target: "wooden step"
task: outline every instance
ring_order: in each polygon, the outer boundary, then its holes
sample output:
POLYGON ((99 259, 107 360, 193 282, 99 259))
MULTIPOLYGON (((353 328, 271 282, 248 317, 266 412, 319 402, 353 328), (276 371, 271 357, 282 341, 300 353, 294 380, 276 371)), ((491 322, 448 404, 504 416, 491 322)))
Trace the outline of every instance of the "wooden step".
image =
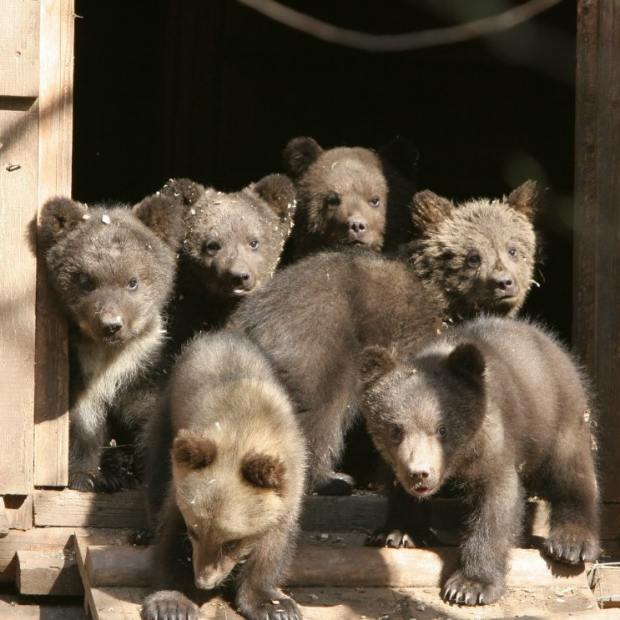
MULTIPOLYGON (((577 612, 597 613, 596 603, 589 587, 584 569, 572 570, 546 562, 536 550, 516 549, 512 551, 507 594, 498 604, 472 609, 445 605, 438 596, 442 577, 455 563, 457 549, 377 549, 360 546, 360 537, 343 536, 337 533, 304 533, 286 588, 301 605, 305 620, 401 619, 462 618, 535 617, 567 617, 577 612)), ((141 600, 148 591, 149 568, 152 564, 152 549, 113 545, 89 545, 78 538, 76 542, 77 558, 89 608, 94 619, 138 619, 141 600)), ((225 601, 217 597, 202 605, 204 619, 240 618, 225 601)))

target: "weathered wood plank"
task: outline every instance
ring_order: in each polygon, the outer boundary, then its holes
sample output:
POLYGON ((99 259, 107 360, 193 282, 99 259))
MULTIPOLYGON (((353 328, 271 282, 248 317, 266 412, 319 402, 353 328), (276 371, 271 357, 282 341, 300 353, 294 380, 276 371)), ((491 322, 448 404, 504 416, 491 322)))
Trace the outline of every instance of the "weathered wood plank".
POLYGON ((25 595, 83 596, 82 582, 78 570, 74 551, 52 551, 43 552, 39 551, 17 550, 17 576, 16 581, 19 592, 25 595))
POLYGON ((5 267, 0 284, 0 399, 2 403, 3 431, 0 435, 0 493, 28 495, 33 489, 33 429, 35 342, 35 299, 36 265, 32 244, 28 237, 29 225, 36 215, 38 162, 37 158, 38 110, 35 102, 28 110, 0 110, 0 236, 0 263, 5 267))
POLYGON ((4 0, 0 14, 0 96, 36 98, 38 92, 39 32, 39 10, 38 3, 27 0, 4 0))
POLYGON ((16 552, 23 550, 27 551, 61 553, 72 550, 73 546, 72 536, 76 534, 84 538, 92 544, 128 544, 134 531, 130 530, 97 528, 92 529, 86 528, 51 528, 35 528, 25 531, 11 530, 9 536, 0 539, 0 582, 7 582, 14 581, 16 577, 16 552))
POLYGON ((80 606, 67 604, 54 604, 50 602, 34 604, 30 598, 4 595, 0 599, 0 618, 3 620, 85 620, 83 611, 80 606))
POLYGON ((620 4, 605 0, 578 0, 576 111, 576 149, 573 342, 593 379, 600 411, 599 432, 603 497, 607 501, 620 501, 620 481, 617 476, 620 465, 620 453, 615 447, 620 431, 620 211, 617 206, 620 202, 620 4))
POLYGON ((35 525, 40 526, 70 527, 139 528, 146 526, 146 517, 143 492, 139 490, 133 491, 125 491, 113 494, 93 493, 84 493, 67 489, 62 491, 42 490, 34 490, 34 503, 35 525))
MULTIPOLYGON (((41 55, 40 68, 39 123, 39 206, 54 195, 71 195, 72 147, 72 122, 74 27, 74 0, 40 0, 40 43, 41 55)), ((34 483, 39 486, 65 486, 68 482, 68 450, 69 432, 68 409, 68 342, 66 321, 60 312, 47 282, 42 253, 39 248, 38 261, 36 307, 36 352, 37 356, 35 400, 35 444, 34 483)))
POLYGON ((4 497, 0 496, 0 537, 4 537, 8 535, 9 531, 9 524, 7 512, 5 505, 4 497))
MULTIPOLYGON (((336 548, 324 546, 301 544, 298 549, 286 583, 292 587, 440 587, 447 571, 451 571, 457 566, 458 550, 451 548, 423 549, 383 549, 367 547, 350 547, 336 548)), ((92 587, 143 587, 149 584, 149 569, 153 563, 152 548, 113 546, 100 547, 91 545, 88 549, 85 566, 87 578, 92 587)), ((510 587, 555 586, 588 587, 584 567, 568 567, 546 561, 537 550, 523 549, 512 549, 507 583, 510 587)))
MULTIPOLYGON (((450 618, 461 620, 473 620, 522 617, 558 620, 569 617, 578 620, 607 620, 620 617, 609 610, 597 610, 588 588, 545 588, 509 589, 499 603, 481 607, 472 607, 448 605, 441 601, 438 588, 316 588, 304 587, 287 590, 299 604, 304 620, 359 620, 363 618, 389 620, 430 620, 438 618, 450 618)), ((92 617, 99 620, 138 620, 141 601, 149 590, 142 588, 126 588, 93 588, 93 596, 96 612, 92 617)), ((203 620, 242 620, 228 603, 217 597, 200 606, 203 620)))
POLYGON ((5 495, 4 500, 9 527, 11 529, 27 530, 33 526, 33 502, 32 495, 27 496, 9 495, 5 495))

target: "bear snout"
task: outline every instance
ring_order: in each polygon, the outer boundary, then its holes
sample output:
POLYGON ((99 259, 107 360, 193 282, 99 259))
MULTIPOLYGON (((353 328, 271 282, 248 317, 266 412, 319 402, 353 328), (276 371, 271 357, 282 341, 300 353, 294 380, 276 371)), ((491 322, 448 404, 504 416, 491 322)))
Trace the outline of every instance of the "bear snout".
POLYGON ((231 286, 233 295, 241 295, 249 293, 255 287, 255 279, 249 269, 243 268, 239 268, 237 269, 231 269, 227 275, 231 286))
POLYGON ((509 272, 505 271, 494 274, 491 279, 491 284, 493 288, 494 294, 497 299, 503 299, 516 296, 518 289, 514 277, 509 272))
POLYGON ((125 323, 122 314, 110 312, 108 313, 103 313, 99 318, 101 334, 104 340, 110 341, 117 340, 120 338, 125 323))

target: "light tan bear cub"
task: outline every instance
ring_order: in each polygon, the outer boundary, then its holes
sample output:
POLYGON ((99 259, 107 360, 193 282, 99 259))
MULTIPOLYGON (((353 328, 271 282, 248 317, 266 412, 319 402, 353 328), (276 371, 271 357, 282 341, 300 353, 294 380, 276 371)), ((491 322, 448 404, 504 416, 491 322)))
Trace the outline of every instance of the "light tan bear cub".
POLYGON ((148 491, 151 511, 157 522, 156 592, 145 600, 141 616, 146 620, 161 618, 198 618, 199 608, 190 598, 197 590, 211 590, 223 584, 236 567, 236 607, 249 620, 299 620, 301 616, 295 602, 279 589, 293 551, 304 485, 305 445, 288 398, 261 351, 245 337, 226 333, 197 336, 185 349, 174 370, 168 392, 167 402, 149 433, 148 491))

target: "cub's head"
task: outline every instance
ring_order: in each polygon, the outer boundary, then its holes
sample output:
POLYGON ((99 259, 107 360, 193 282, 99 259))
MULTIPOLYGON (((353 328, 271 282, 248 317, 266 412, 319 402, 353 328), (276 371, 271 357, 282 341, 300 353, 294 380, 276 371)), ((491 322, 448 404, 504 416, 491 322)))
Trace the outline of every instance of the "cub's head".
POLYGON ((205 434, 197 434, 184 429, 180 430, 173 443, 172 452, 173 474, 176 503, 183 517, 192 546, 192 556, 196 588, 205 589, 215 588, 225 580, 235 566, 250 555, 263 534, 280 524, 286 511, 287 473, 284 462, 277 455, 250 450, 240 455, 226 445, 226 437, 222 438, 222 430, 216 427, 205 429, 205 434))
POLYGON ((137 336, 150 327, 154 327, 172 289, 176 268, 176 251, 182 228, 182 219, 174 204, 163 196, 155 195, 145 199, 131 209, 120 206, 91 208, 67 198, 54 198, 43 206, 38 226, 38 242, 43 245, 49 278, 68 314, 85 336, 95 341, 109 345, 121 344, 137 336))
POLYGON ((308 235, 319 240, 321 248, 342 245, 362 245, 377 251, 383 247, 386 219, 386 212, 388 193, 387 183, 379 157, 373 151, 358 147, 352 148, 342 147, 325 150, 312 138, 300 137, 291 140, 284 149, 283 158, 286 172, 294 179, 298 193, 298 214, 296 218, 296 235, 308 235))
POLYGON ((411 258, 416 272, 423 278, 433 281, 446 296, 454 314, 466 318, 482 313, 510 316, 514 316, 522 306, 532 282, 536 251, 536 237, 532 222, 535 213, 537 200, 537 184, 533 181, 528 181, 500 200, 478 199, 458 205, 427 190, 415 194, 412 208, 412 221, 420 239, 412 245, 413 254, 411 258))
POLYGON ((185 213, 185 236, 180 250, 184 262, 199 279, 210 293, 223 297, 236 298, 244 296, 257 290, 270 279, 278 263, 284 243, 290 233, 295 202, 295 190, 290 180, 284 175, 275 174, 268 176, 238 192, 226 193, 203 187, 184 179, 172 180, 162 189, 162 193, 181 199, 185 213))
POLYGON ((485 390, 484 383, 485 361, 480 351, 472 344, 459 344, 455 348, 445 344, 445 349, 427 351, 416 357, 412 364, 399 363, 389 351, 381 347, 370 347, 361 352, 360 373, 363 390, 361 408, 374 443, 383 457, 391 466, 402 487, 411 495, 421 498, 434 494, 448 477, 458 472, 459 462, 467 450, 471 449, 471 441, 482 425, 485 407, 485 390))

